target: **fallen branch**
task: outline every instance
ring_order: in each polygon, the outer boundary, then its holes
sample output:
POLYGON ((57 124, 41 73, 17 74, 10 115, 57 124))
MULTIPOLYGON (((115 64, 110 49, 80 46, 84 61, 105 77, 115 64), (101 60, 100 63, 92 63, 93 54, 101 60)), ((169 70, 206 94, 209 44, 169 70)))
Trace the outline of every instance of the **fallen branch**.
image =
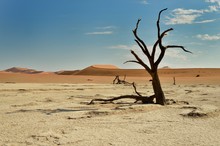
POLYGON ((121 96, 108 99, 102 99, 100 98, 96 99, 92 99, 90 103, 88 103, 88 105, 93 104, 94 104, 95 101, 100 101, 104 103, 113 103, 113 101, 121 99, 133 99, 136 101, 133 103, 138 103, 136 102, 140 101, 145 104, 151 103, 155 103, 153 101, 155 97, 155 95, 149 96, 150 97, 146 96, 145 96, 129 95, 123 95, 121 96))
POLYGON ((90 103, 88 103, 88 105, 93 104, 94 104, 95 101, 99 101, 105 103, 113 103, 113 101, 123 99, 133 99, 136 101, 133 103, 138 103, 136 102, 140 101, 145 104, 152 103, 154 103, 154 101, 153 101, 155 97, 155 95, 149 96, 150 97, 146 96, 142 96, 136 89, 136 86, 134 82, 132 84, 130 83, 133 87, 135 91, 135 93, 138 95, 123 95, 121 96, 108 99, 96 98, 98 99, 92 99, 90 103))

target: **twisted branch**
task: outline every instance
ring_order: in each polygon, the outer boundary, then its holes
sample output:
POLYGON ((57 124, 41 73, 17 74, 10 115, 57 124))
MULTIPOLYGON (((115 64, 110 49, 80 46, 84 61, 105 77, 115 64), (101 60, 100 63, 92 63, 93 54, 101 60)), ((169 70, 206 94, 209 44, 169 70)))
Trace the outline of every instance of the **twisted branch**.
POLYGON ((131 62, 141 64, 139 65, 143 66, 150 74, 151 70, 148 66, 148 65, 145 64, 142 60, 143 59, 140 59, 138 55, 132 50, 131 49, 131 54, 135 57, 137 61, 133 60, 126 61, 125 63, 131 62))
POLYGON ((134 37, 135 35, 136 40, 135 40, 142 50, 142 51, 149 59, 150 55, 150 54, 146 45, 142 39, 139 39, 141 38, 137 35, 137 31, 140 21, 142 20, 140 19, 139 18, 136 24, 136 27, 133 31, 134 37))

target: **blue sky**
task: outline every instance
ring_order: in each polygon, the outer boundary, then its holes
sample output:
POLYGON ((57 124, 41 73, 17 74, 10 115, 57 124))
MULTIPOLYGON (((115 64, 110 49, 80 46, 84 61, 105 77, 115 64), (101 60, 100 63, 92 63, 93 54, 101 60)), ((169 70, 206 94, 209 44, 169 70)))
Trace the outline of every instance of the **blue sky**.
POLYGON ((122 63, 133 58, 129 50, 132 49, 144 58, 137 45, 134 41, 134 37, 131 30, 135 28, 138 17, 142 19, 139 26, 138 32, 140 36, 150 48, 154 43, 156 39, 156 22, 159 11, 164 8, 169 8, 162 14, 161 21, 161 28, 164 30, 172 27, 174 30, 169 33, 164 40, 164 44, 177 45, 183 45, 189 50, 193 52, 193 54, 186 53, 179 49, 168 49, 166 55, 160 66, 169 66, 173 68, 187 68, 191 67, 218 68, 220 67, 220 0, 129 0, 0 0, 0 70, 16 66, 48 71, 67 70, 81 69, 94 64, 113 64, 122 68, 141 68, 139 65, 130 63, 124 64, 122 63))

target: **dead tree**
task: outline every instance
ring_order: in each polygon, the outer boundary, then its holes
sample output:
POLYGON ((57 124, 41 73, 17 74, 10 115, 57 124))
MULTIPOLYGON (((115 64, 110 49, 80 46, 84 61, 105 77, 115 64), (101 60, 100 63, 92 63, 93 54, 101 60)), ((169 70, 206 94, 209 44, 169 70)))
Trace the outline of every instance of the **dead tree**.
POLYGON ((120 79, 118 74, 113 81, 113 84, 122 84, 131 85, 133 83, 130 83, 126 81, 125 82, 126 76, 127 75, 125 75, 123 80, 120 79))
POLYGON ((153 52, 150 52, 144 41, 138 36, 137 32, 141 19, 138 19, 137 24, 136 22, 136 27, 133 31, 134 37, 135 37, 135 41, 138 45, 144 54, 147 56, 150 66, 148 65, 144 62, 142 60, 133 50, 131 50, 131 54, 134 56, 135 60, 131 60, 124 62, 126 63, 131 62, 139 64, 143 67, 144 67, 146 71, 150 74, 152 78, 152 82, 154 93, 155 93, 156 101, 157 104, 165 105, 166 103, 165 97, 163 92, 158 74, 158 67, 164 56, 167 49, 175 48, 179 48, 186 52, 191 53, 193 53, 187 50, 182 46, 176 45, 170 45, 164 46, 163 43, 163 39, 165 35, 169 32, 173 30, 173 28, 170 28, 162 32, 161 33, 160 25, 160 21, 161 13, 166 10, 168 8, 161 10, 158 15, 158 19, 156 24, 157 26, 157 39, 153 46, 152 51, 153 52), (159 45, 160 52, 159 57, 155 58, 157 57, 155 55, 158 47, 159 45))
MULTIPOLYGON (((140 101, 143 103, 154 103, 154 98, 156 98, 156 103, 159 104, 164 105, 166 104, 166 100, 163 92, 158 74, 158 67, 164 56, 167 49, 174 48, 179 48, 186 52, 191 53, 193 53, 187 50, 182 46, 176 45, 170 45, 164 46, 163 43, 163 39, 165 35, 169 32, 173 30, 173 28, 170 28, 166 30, 161 33, 160 26, 160 17, 162 12, 168 9, 167 8, 162 10, 161 10, 158 15, 157 26, 157 39, 153 46, 152 51, 151 53, 148 49, 148 48, 143 40, 138 36, 137 32, 139 24, 141 20, 139 18, 136 24, 136 28, 132 31, 135 37, 135 41, 138 45, 144 54, 147 56, 150 66, 149 66, 144 62, 142 60, 132 49, 130 53, 134 56, 135 60, 131 60, 124 62, 126 63, 131 62, 136 63, 144 67, 147 72, 151 75, 152 79, 152 84, 154 92, 154 95, 148 96, 142 96, 138 91, 137 93, 136 87, 134 83, 132 83, 134 90, 137 95, 125 95, 108 99, 94 99, 88 104, 92 104, 96 101, 100 101, 105 103, 108 102, 112 102, 116 100, 127 98, 134 99, 136 103, 137 102, 140 101), (155 55, 158 47, 159 45, 160 53, 158 58, 157 56, 157 59, 155 55)), ((115 81, 114 79, 113 83, 120 78, 116 76, 115 81)))

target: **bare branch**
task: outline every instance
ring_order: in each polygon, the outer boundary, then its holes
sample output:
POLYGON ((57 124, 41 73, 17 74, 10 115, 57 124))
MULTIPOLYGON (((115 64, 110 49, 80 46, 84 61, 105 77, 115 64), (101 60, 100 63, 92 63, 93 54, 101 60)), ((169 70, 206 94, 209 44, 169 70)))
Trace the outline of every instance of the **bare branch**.
POLYGON ((136 31, 138 28, 139 24, 141 20, 142 19, 138 19, 137 24, 136 22, 136 27, 134 31, 136 31))
POLYGON ((148 56, 147 52, 145 50, 138 40, 135 40, 135 41, 141 49, 143 53, 147 56, 148 56))
POLYGON ((168 29, 163 32, 155 43, 153 47, 152 53, 151 56, 154 57, 155 56, 156 48, 157 46, 161 39, 162 41, 163 37, 167 34, 166 33, 173 30, 173 28, 169 28, 171 29, 168 29))
POLYGON ((157 40, 154 45, 153 48, 151 55, 154 61, 155 54, 156 52, 156 48, 159 42, 159 40, 157 40))
POLYGON ((141 40, 137 34, 137 30, 140 22, 142 20, 140 19, 139 18, 136 24, 136 27, 133 31, 133 33, 136 39, 135 41, 137 42, 139 46, 143 46, 140 48, 144 48, 141 50, 145 53, 143 54, 146 54, 147 57, 150 58, 150 54, 146 45, 143 40, 141 40))
POLYGON ((137 100, 137 98, 140 96, 132 95, 124 95, 122 96, 116 97, 108 99, 104 99, 100 98, 94 99, 91 100, 89 104, 88 102, 88 105, 94 104, 95 101, 101 101, 106 103, 107 102, 111 102, 111 103, 115 100, 124 99, 125 98, 129 98, 137 100))
POLYGON ((164 57, 166 48, 162 46, 164 48, 160 50, 162 51, 161 52, 156 62, 155 61, 155 65, 157 68, 159 64, 163 58, 164 57))
POLYGON ((186 50, 183 46, 173 45, 169 45, 165 47, 168 48, 180 48, 184 51, 192 54, 192 52, 188 50, 186 50))
POLYGON ((144 65, 140 62, 134 60, 130 60, 125 62, 124 63, 124 64, 129 63, 136 63, 144 67, 150 74, 149 70, 150 71, 150 68, 146 65, 147 66, 143 66, 144 65), (148 67, 149 69, 145 68, 148 67))
POLYGON ((160 37, 160 27, 159 22, 160 24, 160 17, 162 12, 168 9, 166 8, 164 9, 159 12, 157 23, 158 33, 158 41, 160 37))
POLYGON ((168 32, 173 30, 173 28, 170 28, 166 30, 161 34, 160 39, 161 37, 161 41, 162 39, 167 33, 168 32))
POLYGON ((154 59, 157 45, 159 44, 159 46, 161 50, 161 52, 155 64, 156 64, 157 67, 158 65, 161 61, 163 58, 165 54, 165 49, 167 48, 162 45, 162 41, 163 37, 167 34, 166 33, 173 30, 173 28, 171 28, 166 30, 160 35, 160 36, 156 42, 153 47, 152 54, 153 61, 154 59))
POLYGON ((162 41, 163 37, 167 34, 166 33, 174 29, 171 28, 166 30, 161 34, 160 33, 160 21, 161 13, 166 10, 168 9, 166 8, 164 9, 163 9, 159 12, 158 16, 157 25, 158 35, 157 33, 158 39, 155 43, 153 47, 152 54, 151 54, 154 61, 154 58, 156 50, 157 45, 159 44, 159 46, 161 50, 161 52, 156 62, 155 61, 155 65, 156 69, 163 58, 164 57, 166 48, 162 45, 162 41))
POLYGON ((137 61, 133 60, 129 60, 129 61, 124 62, 124 64, 129 63, 136 63, 142 65, 137 61))
POLYGON ((151 70, 139 57, 133 50, 131 50, 131 54, 135 57, 139 64, 143 66, 150 74, 151 70))
POLYGON ((139 96, 143 96, 136 90, 136 86, 134 82, 133 81, 132 85, 135 91, 135 93, 139 96))
POLYGON ((189 53, 193 53, 190 51, 186 50, 183 46, 173 45, 169 45, 165 47, 163 47, 162 51, 161 49, 160 57, 159 55, 157 62, 156 60, 155 64, 157 67, 163 58, 165 54, 166 49, 169 48, 180 48, 184 51, 189 53))
POLYGON ((100 98, 96 99, 93 99, 87 104, 90 105, 95 103, 95 101, 105 102, 103 103, 109 103, 107 102, 113 103, 113 101, 123 99, 132 99, 136 100, 135 103, 138 103, 136 102, 141 101, 143 103, 147 103, 145 104, 150 103, 154 103, 153 101, 155 97, 155 95, 148 96, 144 96, 130 95, 125 95, 121 96, 112 98, 104 99, 100 98))
MULTIPOLYGON (((162 10, 159 12, 157 23, 158 36, 158 40, 159 46, 161 50, 161 54, 158 61, 157 59, 157 62, 160 62, 162 59, 164 55, 163 50, 162 52, 162 48, 164 51, 164 48, 162 44, 162 39, 166 33, 167 32, 173 29, 169 29, 165 31, 161 34, 160 33, 160 17, 162 12, 168 9, 166 8, 162 10)), ((156 49, 156 47, 154 48, 156 49)), ((152 52, 154 53, 155 53, 155 52, 152 52)), ((153 50, 154 51, 156 50, 153 50)))

